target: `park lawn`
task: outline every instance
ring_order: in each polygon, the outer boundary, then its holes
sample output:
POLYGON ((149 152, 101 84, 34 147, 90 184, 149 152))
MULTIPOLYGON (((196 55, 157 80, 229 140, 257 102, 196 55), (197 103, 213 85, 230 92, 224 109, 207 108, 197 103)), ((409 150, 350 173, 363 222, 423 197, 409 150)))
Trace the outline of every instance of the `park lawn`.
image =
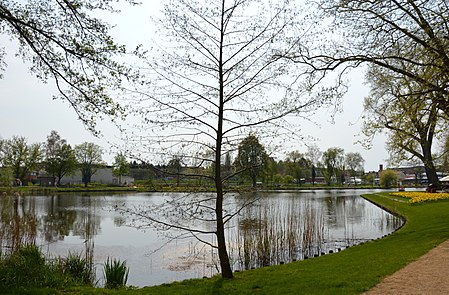
POLYGON ((408 221, 401 229, 386 237, 349 248, 341 252, 288 264, 235 273, 235 279, 229 280, 223 280, 219 276, 208 279, 196 279, 144 288, 113 291, 102 289, 83 289, 64 290, 70 294, 218 294, 358 294, 368 290, 376 284, 384 277, 393 273, 449 238, 449 200, 445 200, 413 204, 408 203, 387 193, 379 193, 364 196, 369 200, 378 204, 383 207, 404 217, 408 221))

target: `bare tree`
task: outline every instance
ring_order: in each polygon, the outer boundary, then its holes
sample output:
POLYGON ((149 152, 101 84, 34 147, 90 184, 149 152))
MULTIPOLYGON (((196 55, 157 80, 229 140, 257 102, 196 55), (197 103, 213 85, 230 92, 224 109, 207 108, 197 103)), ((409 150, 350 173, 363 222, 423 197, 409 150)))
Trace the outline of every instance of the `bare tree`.
MULTIPOLYGON (((263 139, 276 137, 281 143, 280 130, 285 130, 289 137, 297 127, 291 119, 326 103, 338 95, 336 87, 314 88, 323 76, 306 76, 301 66, 276 56, 280 51, 284 52, 294 48, 291 41, 295 34, 300 34, 299 29, 308 27, 299 7, 292 1, 255 1, 251 0, 215 1, 201 1, 175 0, 165 5, 164 16, 159 22, 162 32, 158 35, 168 37, 159 41, 160 46, 156 46, 148 52, 157 56, 147 62, 152 80, 136 91, 142 96, 135 96, 131 106, 137 107, 136 114, 143 118, 143 130, 155 133, 139 136, 133 135, 127 140, 132 143, 136 138, 156 147, 152 150, 147 144, 138 156, 142 158, 147 150, 161 159, 181 155, 186 163, 204 168, 209 173, 199 173, 197 177, 203 177, 213 184, 214 194, 194 194, 183 207, 179 202, 170 202, 176 209, 165 209, 166 214, 159 219, 150 215, 157 210, 123 210, 130 214, 134 214, 151 223, 187 231, 198 238, 203 234, 214 234, 217 243, 208 243, 217 249, 223 278, 232 278, 233 276, 225 239, 225 229, 232 217, 239 213, 242 207, 227 210, 225 195, 229 190, 226 184, 233 174, 222 173, 222 160, 225 154, 235 150, 239 142, 253 131, 263 131, 263 139), (186 224, 185 219, 214 223, 206 230, 186 224)), ((164 209, 159 207, 157 213, 164 209)))

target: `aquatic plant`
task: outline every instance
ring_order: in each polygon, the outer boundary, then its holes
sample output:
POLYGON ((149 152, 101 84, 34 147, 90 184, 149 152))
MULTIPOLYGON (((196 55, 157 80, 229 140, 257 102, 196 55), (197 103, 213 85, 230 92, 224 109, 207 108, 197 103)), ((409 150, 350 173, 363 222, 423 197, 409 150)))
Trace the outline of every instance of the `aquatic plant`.
POLYGON ((86 257, 82 257, 81 253, 75 253, 69 252, 68 257, 62 260, 62 266, 64 273, 68 275, 74 282, 79 282, 83 284, 94 285, 95 279, 95 274, 91 257, 90 259, 86 254, 86 257))
POLYGON ((129 269, 126 265, 126 260, 122 262, 116 259, 112 260, 109 257, 104 265, 105 284, 105 288, 112 289, 117 289, 123 287, 125 287, 128 279, 129 269))

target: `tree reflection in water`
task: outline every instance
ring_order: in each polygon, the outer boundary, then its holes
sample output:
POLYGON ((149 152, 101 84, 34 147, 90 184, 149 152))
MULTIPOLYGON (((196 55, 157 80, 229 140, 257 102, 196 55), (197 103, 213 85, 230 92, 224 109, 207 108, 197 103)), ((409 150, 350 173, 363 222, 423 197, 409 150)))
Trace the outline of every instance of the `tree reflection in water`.
POLYGON ((37 202, 36 196, 22 196, 17 194, 13 196, 3 196, 0 212, 0 245, 2 253, 8 253, 16 250, 23 245, 34 245, 43 246, 63 240, 66 236, 73 235, 80 236, 85 240, 84 247, 85 258, 93 267, 93 262, 94 236, 100 231, 100 217, 95 215, 96 205, 92 204, 91 198, 79 199, 81 198, 61 198, 61 196, 47 196, 45 202, 37 202), (70 210, 69 207, 75 208, 83 206, 83 210, 70 210), (81 199, 82 203, 76 205, 81 199))

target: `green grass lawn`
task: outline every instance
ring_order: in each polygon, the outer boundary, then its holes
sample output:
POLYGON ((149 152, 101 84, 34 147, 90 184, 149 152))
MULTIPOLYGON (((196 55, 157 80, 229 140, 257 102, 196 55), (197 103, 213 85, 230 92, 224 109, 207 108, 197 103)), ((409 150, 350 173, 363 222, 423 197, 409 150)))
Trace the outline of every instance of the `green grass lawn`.
POLYGON ((191 280, 158 286, 117 291, 99 289, 64 290, 70 294, 175 294, 358 294, 368 290, 381 280, 427 252, 445 240, 449 239, 449 200, 425 203, 417 205, 408 204, 398 197, 390 198, 387 193, 364 196, 368 199, 406 218, 407 222, 401 229, 385 238, 358 245, 337 253, 288 264, 241 272, 235 274, 235 279, 229 280, 223 280, 219 277, 191 280))

